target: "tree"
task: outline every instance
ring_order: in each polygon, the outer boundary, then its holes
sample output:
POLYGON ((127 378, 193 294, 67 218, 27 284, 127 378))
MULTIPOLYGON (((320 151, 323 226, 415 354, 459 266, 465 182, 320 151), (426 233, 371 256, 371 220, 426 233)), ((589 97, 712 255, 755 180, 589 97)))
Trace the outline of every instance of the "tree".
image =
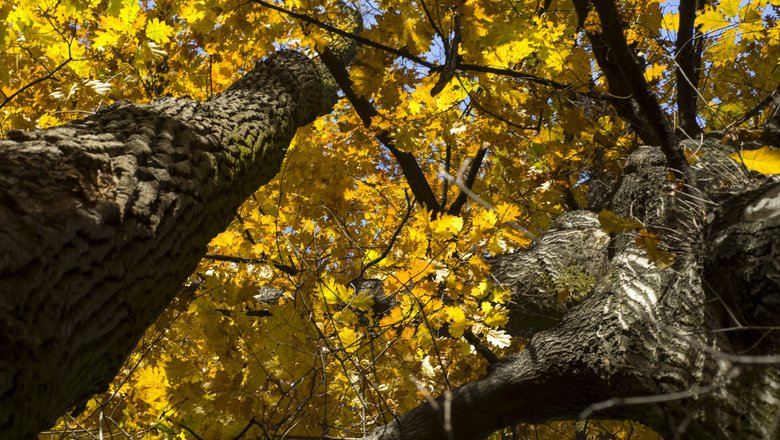
POLYGON ((201 437, 310 435, 376 438, 478 438, 519 423, 605 418, 638 421, 669 438, 775 437, 778 397, 776 318, 779 181, 764 174, 777 173, 777 70, 772 62, 780 51, 774 3, 725 1, 715 5, 683 0, 677 13, 663 14, 659 3, 597 1, 549 2, 432 2, 358 5, 369 25, 358 33, 342 6, 324 3, 156 2, 150 5, 131 1, 3 5, 5 54, 17 64, 3 80, 4 128, 57 125, 77 111, 101 107, 103 96, 140 100, 168 93, 208 97, 234 79, 230 70, 285 44, 312 48, 319 61, 289 50, 270 56, 234 85, 203 103, 184 98, 161 98, 143 106, 119 102, 62 127, 10 132, 0 144, 0 291, 3 305, 0 371, 0 425, 11 439, 28 437, 71 407, 88 409, 78 423, 87 428, 201 437), (358 42, 356 61, 349 67, 346 40, 358 42), (666 96, 676 96, 679 121, 671 120, 666 96), (120 372, 108 395, 87 402, 120 372), (117 71, 128 88, 110 84, 117 71))

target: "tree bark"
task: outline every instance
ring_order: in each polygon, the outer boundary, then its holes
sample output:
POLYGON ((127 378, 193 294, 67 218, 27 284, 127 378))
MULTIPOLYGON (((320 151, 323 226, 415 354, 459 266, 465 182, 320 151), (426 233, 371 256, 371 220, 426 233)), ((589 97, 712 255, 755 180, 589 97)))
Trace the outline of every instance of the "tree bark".
POLYGON ((157 100, 148 105, 115 104, 88 118, 53 129, 11 133, 9 140, 0 140, 0 395, 0 431, 6 439, 29 438, 51 425, 58 416, 106 387, 146 329, 163 310, 206 251, 207 242, 229 224, 241 202, 275 175, 297 128, 330 111, 336 100, 336 84, 321 65, 296 52, 279 52, 257 65, 255 69, 219 96, 202 103, 183 98, 157 100))
POLYGON ((490 433, 513 424, 584 418, 605 418, 640 421, 667 438, 706 439, 762 439, 779 437, 777 419, 780 412, 780 374, 772 367, 780 366, 780 358, 755 356, 777 352, 778 338, 764 329, 777 325, 780 278, 777 257, 780 246, 780 180, 751 176, 727 158, 728 147, 709 142, 703 158, 693 167, 707 191, 709 211, 702 212, 668 181, 664 156, 654 148, 642 147, 629 158, 623 182, 613 198, 611 209, 621 216, 638 216, 649 229, 676 248, 674 265, 663 268, 649 260, 648 251, 630 234, 607 235, 599 229, 595 214, 584 211, 568 213, 532 249, 494 257, 491 277, 513 293, 512 332, 530 337, 526 349, 494 366, 486 377, 438 398, 436 405, 425 403, 371 434, 370 440, 433 439, 466 440, 483 439, 490 433), (561 303, 555 291, 529 290, 529 285, 543 277, 558 287, 573 264, 596 280, 591 290, 576 303, 561 303), (688 225, 690 230, 666 230, 667 225, 688 225), (546 321, 533 319, 546 311, 546 321), (736 332, 723 330, 741 326, 736 332))

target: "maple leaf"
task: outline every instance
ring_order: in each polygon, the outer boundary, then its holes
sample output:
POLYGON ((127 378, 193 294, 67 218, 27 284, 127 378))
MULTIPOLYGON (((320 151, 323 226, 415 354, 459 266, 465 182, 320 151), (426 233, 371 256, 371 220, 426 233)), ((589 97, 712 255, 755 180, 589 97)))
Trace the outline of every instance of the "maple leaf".
MULTIPOLYGON (((347 69, 354 93, 376 108, 366 128, 353 102, 341 98, 331 114, 301 128, 287 152, 281 173, 239 208, 235 221, 209 244, 211 254, 228 257, 227 261, 203 260, 194 275, 203 283, 193 302, 182 301, 164 313, 145 339, 156 344, 137 348, 147 362, 117 380, 114 388, 123 393, 115 421, 122 429, 186 436, 185 425, 203 438, 233 438, 245 427, 236 420, 258 420, 264 427, 277 426, 284 435, 322 436, 322 413, 328 414, 327 425, 364 432, 378 417, 370 412, 387 404, 391 412, 400 414, 419 403, 407 377, 421 371, 433 394, 444 392, 443 377, 461 385, 479 377, 480 355, 461 339, 469 329, 493 347, 505 349, 513 344, 506 327, 514 292, 490 281, 489 256, 533 246, 532 235, 548 230, 562 212, 586 205, 589 178, 598 175, 617 182, 628 155, 640 142, 610 105, 616 95, 582 31, 602 31, 602 22, 594 10, 579 25, 570 5, 493 1, 425 2, 429 15, 418 2, 372 2, 366 28, 354 36, 377 44, 359 44, 357 63, 347 69), (356 291, 343 281, 366 275, 382 278, 382 296, 356 291), (416 208, 412 189, 427 186, 441 204, 440 211, 416 208), (285 293, 258 317, 255 297, 268 287, 285 293), (461 208, 452 210, 478 153, 486 150, 461 208), (454 38, 456 16, 463 22, 455 56, 445 60, 446 40, 454 38), (396 160, 392 148, 410 153, 419 173, 413 175, 396 160), (168 404, 180 402, 169 421, 158 420, 168 404), (449 70, 444 87, 435 83, 445 61, 449 70), (388 132, 392 149, 376 138, 388 132), (455 180, 440 179, 442 168, 455 180)), ((3 105, 0 131, 57 125, 121 99, 147 102, 164 93, 201 100, 217 95, 277 48, 301 50, 311 55, 332 40, 324 31, 253 3, 236 0, 187 0, 173 3, 130 0, 45 2, 45 15, 37 2, 16 0, 0 4, 7 25, 0 29, 0 92, 11 99, 3 105), (45 76, 64 60, 70 60, 49 79, 45 76)), ((758 103, 757 90, 775 90, 780 56, 780 31, 767 20, 774 2, 730 0, 709 4, 696 14, 695 27, 704 33, 698 102, 706 109, 697 115, 708 128, 724 129, 758 103)), ((627 42, 648 61, 640 72, 657 97, 675 96, 675 61, 669 40, 679 30, 680 16, 670 2, 627 2, 619 7, 627 42)), ((638 221, 605 209, 597 217, 605 232, 631 235, 653 263, 665 268, 676 260, 661 239, 638 221)), ((347 21, 333 1, 274 2, 345 30, 347 21)), ((778 150, 765 146, 730 156, 748 169, 767 174, 780 174, 778 150)), ((78 421, 91 428, 100 422, 83 416, 78 421)), ((245 437, 273 435, 249 430, 245 437)), ((674 102, 663 102, 663 110, 674 109, 674 102)), ((685 151, 690 163, 700 156, 685 151)))
POLYGON ((499 348, 504 348, 508 347, 511 343, 511 336, 507 334, 504 330, 492 329, 488 329, 485 336, 489 344, 499 348))
POLYGON ((745 150, 738 152, 733 152, 730 156, 733 160, 744 165, 748 169, 765 174, 780 174, 780 150, 769 146, 764 146, 754 150, 745 150))

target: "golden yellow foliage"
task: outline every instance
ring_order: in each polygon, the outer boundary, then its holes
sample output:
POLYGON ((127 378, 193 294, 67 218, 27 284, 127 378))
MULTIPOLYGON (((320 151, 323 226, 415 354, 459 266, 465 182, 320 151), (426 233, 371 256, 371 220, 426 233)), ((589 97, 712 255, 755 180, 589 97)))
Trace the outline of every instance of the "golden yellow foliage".
MULTIPOLYGON (((544 12, 536 0, 505 1, 491 0, 425 2, 433 12, 429 17, 417 1, 360 2, 367 26, 360 36, 401 51, 402 56, 362 45, 350 73, 355 92, 377 106, 371 127, 366 128, 347 100, 340 100, 333 113, 300 130, 277 177, 243 204, 234 223, 214 240, 192 279, 202 283, 193 298, 180 298, 152 327, 107 394, 95 397, 78 421, 91 430, 105 417, 118 431, 150 433, 151 438, 184 438, 193 431, 203 438, 230 438, 255 421, 245 436, 340 435, 370 429, 419 404, 418 384, 433 396, 483 375, 486 361, 462 337, 469 331, 503 355, 520 345, 505 332, 511 293, 489 284, 487 257, 532 245, 534 237, 574 203, 586 207, 587 180, 596 173, 616 177, 627 155, 639 142, 605 102, 589 100, 609 92, 568 2, 556 1, 544 12), (442 210, 433 214, 415 202, 401 166, 376 137, 385 131, 400 151, 412 154, 442 210), (460 70, 436 96, 430 96, 440 74, 419 61, 440 67, 447 61, 445 44, 457 31, 462 39, 457 54, 461 62, 478 67, 460 70), (474 162, 479 165, 469 197, 443 174, 464 182, 474 162), (261 302, 257 297, 268 287, 282 292, 275 303, 261 302), (349 283, 355 279, 373 280, 372 288, 358 292, 349 283)), ((311 51, 329 40, 323 30, 244 0, 0 0, 0 61, 0 132, 56 125, 92 113, 117 100, 144 102, 167 95, 204 99, 224 89, 274 49, 289 48, 311 51)), ((705 66, 710 66, 698 96, 706 105, 701 120, 713 129, 725 128, 759 100, 754 90, 772 91, 780 81, 780 32, 767 21, 772 9, 765 1, 729 0, 706 6, 695 21, 706 37, 705 66)), ((670 55, 679 16, 666 2, 625 2, 626 35, 648 63, 644 74, 657 96, 673 96, 674 57, 670 55)), ((671 264, 672 257, 642 224, 605 210, 598 216, 604 230, 614 233, 633 233, 657 264, 671 264)), ((333 0, 285 1, 284 6, 331 24, 342 20, 333 0)), ((780 173, 780 155, 768 146, 732 158, 761 173, 780 173)), ((609 425, 618 438, 627 438, 629 425, 609 425)), ((591 14, 584 28, 598 30, 602 23, 591 14)), ((557 430, 541 428, 541 438, 555 438, 557 430)), ((651 432, 640 429, 642 438, 654 438, 651 432)))

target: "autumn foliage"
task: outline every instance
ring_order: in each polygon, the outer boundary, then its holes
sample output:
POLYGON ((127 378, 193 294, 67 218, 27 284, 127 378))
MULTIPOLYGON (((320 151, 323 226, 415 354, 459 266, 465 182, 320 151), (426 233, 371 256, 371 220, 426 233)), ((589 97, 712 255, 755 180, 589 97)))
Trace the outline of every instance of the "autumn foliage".
MULTIPOLYGON (((509 292, 490 282, 488 257, 528 246, 564 211, 587 207, 591 179, 617 181, 625 156, 642 142, 617 113, 584 31, 601 26, 595 14, 580 24, 571 1, 438 0, 412 1, 359 1, 364 23, 357 60, 349 70, 353 94, 373 107, 367 119, 350 99, 341 99, 334 112, 299 131, 278 177, 244 203, 231 227, 212 241, 209 253, 175 302, 149 330, 107 393, 95 397, 82 412, 63 417, 49 435, 85 438, 87 432, 131 438, 275 438, 286 435, 360 437, 425 400, 485 374, 490 353, 500 358, 523 347, 524 340, 507 334, 509 292), (423 181, 409 180, 409 166, 420 169, 423 181)), ((169 95, 204 99, 226 88, 271 51, 290 48, 315 55, 333 40, 320 23, 345 29, 343 10, 326 0, 297 0, 274 4, 310 18, 308 22, 253 0, 4 0, 0 2, 0 61, 0 133, 63 124, 121 99, 142 102, 169 95)), ((703 54, 698 84, 699 124, 711 131, 760 127, 768 117, 762 111, 743 118, 780 84, 780 3, 774 0, 704 2, 694 21, 703 54)), ((618 3, 626 40, 644 67, 644 77, 666 112, 675 113, 675 39, 680 15, 672 2, 629 0, 618 3)), ((636 231, 660 265, 669 257, 641 224, 601 213, 605 229, 636 231)), ((762 173, 778 173, 778 151, 767 148, 733 158, 762 173)), ((589 425, 621 436, 654 435, 634 424, 589 425)), ((536 428, 539 435, 557 439, 584 426, 555 424, 536 428)))

